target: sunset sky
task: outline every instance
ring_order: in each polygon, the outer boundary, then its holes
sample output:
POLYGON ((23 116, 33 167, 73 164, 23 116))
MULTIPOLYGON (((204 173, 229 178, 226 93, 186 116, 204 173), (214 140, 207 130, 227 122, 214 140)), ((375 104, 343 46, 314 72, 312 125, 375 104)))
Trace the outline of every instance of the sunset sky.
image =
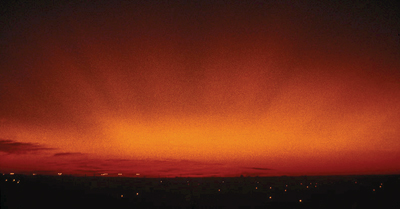
POLYGON ((400 174, 400 8, 391 1, 354 1, 350 3, 345 1, 265 1, 95 1, 69 2, 35 1, 2 5, 0 34, 0 172, 31 173, 55 175, 59 172, 76 175, 122 174, 126 176, 172 177, 179 176, 240 176, 379 174, 400 174))

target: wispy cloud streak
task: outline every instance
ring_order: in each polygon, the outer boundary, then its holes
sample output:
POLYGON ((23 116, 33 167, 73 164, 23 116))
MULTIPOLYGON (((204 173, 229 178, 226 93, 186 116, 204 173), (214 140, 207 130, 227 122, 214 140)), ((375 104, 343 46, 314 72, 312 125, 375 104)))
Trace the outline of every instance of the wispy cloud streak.
POLYGON ((18 142, 11 140, 4 139, 0 139, 0 152, 3 152, 9 154, 25 154, 35 152, 40 152, 48 150, 53 150, 53 148, 44 147, 44 146, 34 143, 30 143, 18 142))

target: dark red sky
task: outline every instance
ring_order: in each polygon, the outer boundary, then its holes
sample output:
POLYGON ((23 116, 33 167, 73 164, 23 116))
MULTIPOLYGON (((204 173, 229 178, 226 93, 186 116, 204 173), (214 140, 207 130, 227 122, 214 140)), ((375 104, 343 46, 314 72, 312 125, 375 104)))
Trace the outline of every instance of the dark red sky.
POLYGON ((0 41, 0 171, 53 174, 60 172, 78 175, 99 173, 154 176, 178 176, 299 175, 384 174, 400 172, 400 29, 399 6, 389 1, 376 2, 360 1, 335 3, 304 1, 258 1, 181 1, 142 1, 111 3, 106 1, 53 3, 47 2, 13 3, 2 6, 0 41))

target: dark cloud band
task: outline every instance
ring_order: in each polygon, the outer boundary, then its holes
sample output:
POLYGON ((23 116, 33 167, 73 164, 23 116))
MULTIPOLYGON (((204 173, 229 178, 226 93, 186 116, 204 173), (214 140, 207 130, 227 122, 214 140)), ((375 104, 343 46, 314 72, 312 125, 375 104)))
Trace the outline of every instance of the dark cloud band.
POLYGON ((3 152, 9 154, 25 154, 33 152, 40 152, 48 150, 53 150, 53 148, 48 148, 38 144, 34 143, 30 143, 18 142, 11 140, 4 139, 0 139, 0 152, 3 152))

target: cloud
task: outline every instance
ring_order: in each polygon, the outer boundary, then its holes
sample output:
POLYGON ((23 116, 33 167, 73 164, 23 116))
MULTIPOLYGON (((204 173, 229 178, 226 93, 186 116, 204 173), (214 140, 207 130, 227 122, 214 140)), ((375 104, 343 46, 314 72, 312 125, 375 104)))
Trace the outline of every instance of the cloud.
POLYGON ((173 171, 177 171, 180 169, 176 168, 167 168, 163 169, 157 170, 158 172, 163 173, 168 173, 173 171))
POLYGON ((83 153, 77 152, 65 152, 63 153, 56 153, 52 156, 56 157, 71 156, 78 156, 83 155, 83 153))
POLYGON ((261 170, 272 170, 274 169, 267 168, 253 167, 252 167, 248 169, 261 170))
MULTIPOLYGON (((134 161, 134 160, 124 159, 107 159, 104 161, 108 162, 112 162, 116 163, 121 162, 125 162, 134 161)), ((139 160, 135 160, 136 161, 141 161, 139 160)))
POLYGON ((75 169, 74 171, 73 169, 74 173, 83 174, 88 174, 101 173, 105 172, 108 170, 100 169, 75 169))
POLYGON ((0 152, 3 152, 9 154, 25 154, 33 152, 39 152, 47 150, 53 150, 53 148, 48 148, 38 144, 32 143, 16 142, 12 140, 0 139, 0 152))

